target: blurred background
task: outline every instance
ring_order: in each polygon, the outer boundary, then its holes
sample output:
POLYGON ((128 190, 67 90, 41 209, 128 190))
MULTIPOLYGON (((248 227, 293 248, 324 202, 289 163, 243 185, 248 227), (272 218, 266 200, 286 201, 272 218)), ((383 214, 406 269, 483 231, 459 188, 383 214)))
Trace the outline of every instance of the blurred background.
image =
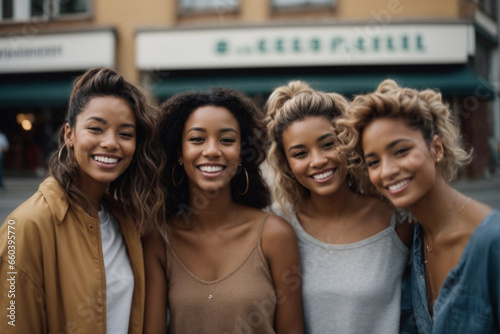
POLYGON ((4 176, 45 175, 47 157, 56 145, 56 131, 63 121, 74 78, 92 67, 108 66, 116 69, 128 79, 142 86, 156 102, 160 103, 175 93, 191 89, 205 90, 213 86, 226 86, 238 89, 252 97, 261 108, 273 88, 295 79, 305 80, 316 89, 344 94, 349 97, 374 90, 384 78, 394 78, 402 85, 417 88, 432 88, 440 90, 460 120, 467 145, 473 147, 476 153, 474 161, 461 177, 467 179, 491 177, 497 173, 500 136, 500 61, 498 28, 499 6, 495 0, 143 0, 0 0, 0 128, 10 141, 10 149, 4 156, 4 176))

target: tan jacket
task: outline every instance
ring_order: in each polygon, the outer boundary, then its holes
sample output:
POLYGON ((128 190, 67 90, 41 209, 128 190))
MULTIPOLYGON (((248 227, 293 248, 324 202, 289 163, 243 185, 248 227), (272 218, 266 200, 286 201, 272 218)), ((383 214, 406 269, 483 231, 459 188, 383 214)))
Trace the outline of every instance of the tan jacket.
MULTIPOLYGON (((24 334, 49 333, 53 334, 70 333, 94 334, 106 333, 106 283, 99 222, 85 213, 80 207, 69 204, 64 191, 58 182, 50 176, 40 186, 37 192, 7 217, 0 229, 0 334, 17 333, 24 334)), ((129 327, 129 333, 142 333, 145 296, 145 281, 142 249, 139 236, 132 222, 124 214, 118 203, 108 200, 110 210, 120 224, 128 252, 135 280, 129 327)))

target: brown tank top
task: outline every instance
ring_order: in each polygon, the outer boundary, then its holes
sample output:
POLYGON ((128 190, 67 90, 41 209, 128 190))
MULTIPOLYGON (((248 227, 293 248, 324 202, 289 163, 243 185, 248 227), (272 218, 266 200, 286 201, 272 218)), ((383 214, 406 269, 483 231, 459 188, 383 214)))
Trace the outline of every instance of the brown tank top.
POLYGON ((169 315, 169 333, 180 334, 188 333, 197 334, 204 333, 223 334, 252 333, 274 333, 274 320, 277 300, 271 273, 261 247, 261 240, 264 223, 268 215, 266 215, 261 222, 256 243, 235 269, 225 276, 213 281, 205 281, 193 274, 183 263, 171 248, 167 246, 167 268, 169 315), (214 292, 214 298, 209 300, 208 296, 214 292))

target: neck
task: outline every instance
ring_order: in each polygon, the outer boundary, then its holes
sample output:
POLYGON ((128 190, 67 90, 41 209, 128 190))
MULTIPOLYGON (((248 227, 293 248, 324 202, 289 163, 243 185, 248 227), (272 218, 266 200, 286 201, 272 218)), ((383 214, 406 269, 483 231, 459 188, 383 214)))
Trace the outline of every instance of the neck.
POLYGON ((415 217, 424 230, 426 234, 433 238, 447 222, 445 221, 453 208, 459 200, 459 195, 455 193, 457 191, 450 187, 441 177, 433 188, 418 201, 408 209, 415 217))
POLYGON ((216 193, 210 193, 197 189, 198 190, 191 189, 190 194, 190 212, 184 216, 184 220, 192 225, 193 228, 204 230, 213 230, 227 225, 233 218, 233 208, 236 204, 232 201, 230 186, 220 190, 216 193))
POLYGON ((301 210, 308 215, 311 213, 311 215, 319 217, 328 217, 330 221, 336 221, 340 217, 344 217, 350 209, 356 195, 354 192, 349 189, 347 181, 345 181, 339 189, 334 193, 327 196, 323 196, 313 193, 311 195, 309 202, 304 203, 301 210))

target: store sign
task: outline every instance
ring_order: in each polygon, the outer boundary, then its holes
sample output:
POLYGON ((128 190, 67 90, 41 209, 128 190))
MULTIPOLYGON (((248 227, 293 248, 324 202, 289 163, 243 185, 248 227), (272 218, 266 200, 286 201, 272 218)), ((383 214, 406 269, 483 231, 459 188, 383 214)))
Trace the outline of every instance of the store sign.
POLYGON ((151 31, 142 31, 137 34, 136 58, 138 67, 144 70, 173 69, 297 66, 351 65, 418 64, 466 63, 468 55, 472 26, 464 24, 416 24, 372 25, 287 27, 265 27, 221 29, 151 31))
POLYGON ((72 33, 28 35, 19 35, 11 34, 10 36, 0 37, 0 73, 44 72, 53 71, 61 71, 84 70, 93 67, 114 66, 115 62, 115 35, 110 29, 105 31, 78 32, 72 33))

